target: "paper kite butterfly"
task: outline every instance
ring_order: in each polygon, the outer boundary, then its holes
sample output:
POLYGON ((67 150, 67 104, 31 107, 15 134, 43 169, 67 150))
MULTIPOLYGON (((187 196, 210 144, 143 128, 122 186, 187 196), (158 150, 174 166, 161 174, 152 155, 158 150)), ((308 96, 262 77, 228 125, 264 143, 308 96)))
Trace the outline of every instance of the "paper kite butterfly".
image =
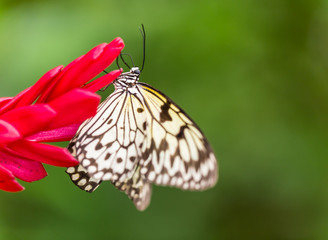
POLYGON ((152 191, 152 184, 176 187, 186 190, 203 190, 215 185, 218 178, 217 160, 206 138, 198 127, 183 110, 164 94, 147 84, 139 82, 139 76, 141 72, 138 67, 132 67, 130 71, 123 73, 114 81, 115 91, 98 107, 97 114, 83 123, 70 143, 68 148, 72 155, 81 163, 77 166, 68 168, 66 172, 70 175, 72 181, 80 188, 88 192, 93 192, 102 181, 109 181, 117 188, 126 193, 133 202, 138 210, 144 210, 149 205, 152 191))

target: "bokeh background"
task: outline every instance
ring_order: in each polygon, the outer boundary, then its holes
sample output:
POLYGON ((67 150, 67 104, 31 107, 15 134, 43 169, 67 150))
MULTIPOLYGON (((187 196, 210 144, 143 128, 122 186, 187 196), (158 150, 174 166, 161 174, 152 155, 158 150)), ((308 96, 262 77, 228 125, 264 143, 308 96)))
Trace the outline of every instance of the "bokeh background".
MULTIPOLYGON (((220 180, 214 188, 204 192, 185 192, 174 188, 154 187, 151 205, 145 212, 138 212, 128 198, 108 183, 104 183, 92 194, 85 193, 73 185, 62 168, 47 166, 48 177, 38 182, 23 184, 27 189, 19 193, 0 192, 0 240, 87 239, 301 239, 328 239, 328 137, 328 0, 198 0, 173 1, 129 0, 113 1, 97 0, 74 1, 0 0, 0 96, 13 96, 35 82, 48 70, 60 64, 67 64, 99 43, 108 42, 120 35, 127 45, 124 51, 132 54, 137 64, 142 62, 142 40, 138 28, 143 22, 147 35, 147 52, 145 69, 141 76, 141 80, 150 84, 164 92, 178 103, 200 126, 212 145, 220 164, 220 180)), ((112 89, 100 94, 106 97, 112 89)))

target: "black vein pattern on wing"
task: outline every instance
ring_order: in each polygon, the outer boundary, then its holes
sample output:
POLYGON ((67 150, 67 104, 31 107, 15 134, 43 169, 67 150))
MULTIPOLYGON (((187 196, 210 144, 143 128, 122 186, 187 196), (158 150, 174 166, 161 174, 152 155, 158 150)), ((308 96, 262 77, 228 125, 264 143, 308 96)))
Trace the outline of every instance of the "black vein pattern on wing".
MULTIPOLYGON (((124 91, 116 91, 108 97, 98 109, 98 112, 102 111, 103 114, 99 115, 98 118, 93 118, 90 120, 94 123, 101 122, 97 128, 93 129, 94 125, 95 124, 91 124, 89 128, 85 130, 84 134, 78 137, 82 140, 80 150, 81 148, 84 158, 85 158, 86 153, 83 151, 84 147, 83 141, 89 138, 94 139, 91 141, 98 141, 98 145, 99 144, 102 138, 105 133, 104 131, 97 135, 97 134, 94 133, 96 132, 107 123, 108 123, 116 109, 120 103, 121 101, 125 102, 127 97, 124 91), (108 113, 107 109, 108 110, 111 106, 112 107, 113 102, 116 105, 113 107, 113 111, 109 112, 109 114, 109 115, 105 117, 104 114, 108 113), (124 100, 120 100, 123 96, 124 100), (104 119, 100 119, 104 117, 106 118, 104 119), (91 128, 93 130, 90 132, 91 128)), ((83 164, 83 161, 82 164, 83 166, 87 168, 87 167, 92 165, 96 167, 97 167, 96 159, 94 158, 90 158, 90 163, 88 162, 90 164, 83 164)), ((115 123, 109 128, 104 128, 104 130, 109 131, 114 127, 116 127, 116 124, 118 120, 116 119, 115 123)), ((117 139, 117 130, 116 132, 116 136, 114 140, 115 142, 117 139)), ((120 115, 124 104, 122 104, 122 109, 121 107, 119 116, 120 115)), ((89 141, 85 146, 86 148, 90 143, 89 141)), ((107 143, 107 145, 113 144, 112 143, 112 142, 107 143)), ((105 152, 104 150, 102 154, 105 152)), ((82 158, 81 161, 83 160, 82 158)))
MULTIPOLYGON (((81 128, 72 140, 68 148, 73 155, 78 158, 80 162, 85 159, 86 153, 81 150, 79 154, 76 154, 76 146, 80 149, 84 149, 84 142, 89 138, 97 140, 97 138, 101 138, 103 134, 95 134, 95 132, 99 130, 111 118, 117 107, 120 107, 119 112, 116 117, 116 121, 112 123, 112 128, 116 126, 122 114, 123 114, 123 124, 128 120, 127 124, 124 127, 134 124, 137 130, 130 130, 135 132, 134 139, 126 148, 132 144, 137 155, 132 157, 130 155, 130 160, 138 163, 141 152, 139 148, 134 143, 137 136, 136 133, 139 130, 143 135, 143 130, 138 127, 136 113, 139 114, 134 105, 133 100, 136 100, 140 106, 143 106, 142 102, 136 94, 131 94, 128 89, 124 90, 120 89, 120 90, 110 95, 98 108, 98 112, 102 111, 102 114, 83 123, 83 134, 81 134, 81 128), (115 105, 109 112, 110 114, 104 118, 102 117, 109 111, 107 111, 114 103, 115 105), (102 123, 93 129, 95 123, 100 121, 102 123), (129 100, 131 109, 125 105, 129 100), (122 102, 122 106, 118 104, 122 102)), ((138 208, 143 206, 145 199, 149 202, 150 198, 144 195, 146 190, 151 195, 151 187, 147 183, 147 187, 142 184, 147 180, 139 174, 137 179, 134 175, 133 182, 131 176, 135 173, 137 166, 130 171, 130 175, 131 181, 126 180, 124 181, 119 181, 120 179, 110 181, 119 189, 126 193, 134 202, 140 206, 138 208), (124 186, 124 189, 120 189, 124 186), (133 183, 133 185, 128 185, 133 183)), ((70 176, 72 181, 80 188, 88 192, 91 192, 95 190, 101 182, 101 180, 94 179, 81 164, 75 167, 69 168, 67 172, 70 176)), ((98 159, 90 159, 89 157, 90 164, 85 166, 87 167, 91 165, 96 165, 98 159)), ((130 132, 128 135, 124 133, 123 134, 124 139, 122 141, 124 144, 125 138, 130 138, 130 132)), ((126 168, 127 161, 129 156, 126 153, 125 158, 125 164, 124 168, 126 168)), ((104 130, 109 131, 111 128, 107 128, 107 130, 105 125, 104 130)), ((118 136, 116 135, 114 141, 117 141, 118 136)), ((105 149, 102 154, 102 155, 106 153, 105 149)), ((91 144, 88 141, 86 145, 91 144)), ((117 159, 115 155, 113 159, 117 159)))
MULTIPOLYGON (((124 148, 128 151, 129 147, 133 144, 137 155, 134 162, 138 162, 140 152, 135 144, 138 129, 142 135, 144 131, 138 127, 136 116, 131 114, 136 112, 134 108, 132 98, 139 101, 141 106, 142 104, 141 100, 136 96, 130 93, 129 91, 120 89, 117 92, 121 93, 115 98, 110 97, 106 102, 109 103, 106 109, 102 109, 106 104, 102 105, 99 109, 103 113, 90 123, 97 123, 102 122, 93 129, 93 124, 78 138, 81 139, 81 147, 80 147, 83 158, 81 159, 83 167, 87 168, 89 175, 97 179, 102 179, 103 174, 109 173, 113 174, 113 178, 105 179, 103 180, 117 180, 122 176, 121 182, 124 178, 129 177, 133 174, 132 167, 127 168, 128 161, 130 160, 128 154, 125 154, 122 158, 117 156, 120 150, 124 148), (100 158, 104 158, 106 154, 110 153, 107 151, 114 142, 118 142, 119 146, 118 150, 109 154, 113 154, 115 155, 111 157, 112 160, 106 168, 99 169, 98 167, 100 158), (103 145, 100 143, 105 133, 116 127, 116 136, 114 140, 103 145), (100 151, 97 155, 98 157, 92 157, 86 158, 87 149, 92 141, 97 141, 96 147, 100 151), (122 162, 124 171, 125 172, 114 175, 116 170, 114 165, 122 162), (113 108, 108 116, 102 116, 108 111, 106 111, 112 104, 116 104, 113 108), (134 141, 129 140, 131 131, 135 131, 134 141), (113 118, 112 113, 116 119, 112 120, 110 128, 104 125, 113 118), (136 130, 130 129, 131 121, 135 121, 136 130), (89 167, 93 166, 96 167, 96 171, 89 171, 89 167), (103 128, 105 132, 96 133, 100 128, 103 128), (91 142, 87 140, 85 146, 83 142, 88 138, 92 138, 91 142), (120 139, 118 135, 119 130, 123 132, 120 139), (128 141, 129 145, 123 145, 128 141), (87 161, 83 160, 83 159, 87 159, 87 161)), ((119 94, 114 92, 113 96, 119 94)))
POLYGON ((199 128, 183 110, 179 107, 169 98, 164 94, 145 83, 138 83, 139 86, 145 91, 152 95, 155 99, 160 100, 161 106, 153 99, 140 92, 144 99, 144 103, 151 116, 151 129, 153 130, 155 122, 166 132, 158 147, 157 148, 154 139, 158 137, 151 131, 151 141, 149 148, 149 150, 145 156, 145 163, 142 167, 141 171, 148 179, 150 181, 159 185, 176 186, 185 189, 189 189, 200 190, 213 185, 217 180, 216 160, 212 150, 207 140, 199 128), (168 128, 163 125, 168 121, 172 121, 172 116, 169 115, 169 110, 172 110, 174 114, 178 117, 183 124, 181 124, 178 134, 170 132, 168 128), (169 134, 176 138, 178 144, 175 152, 171 156, 169 153, 170 144, 167 140, 167 134, 169 134), (194 146, 198 145, 196 143, 200 141, 202 146, 198 146, 197 150, 198 152, 198 158, 195 162, 190 157, 191 148, 189 140, 194 146), (181 153, 181 152, 185 151, 189 152, 189 160, 184 159, 181 153), (151 108, 151 106, 160 112, 159 118, 155 116, 151 108), (175 175, 170 175, 168 170, 172 170, 174 166, 180 168, 175 170, 175 175), (188 149, 182 149, 183 146, 179 143, 180 138, 184 141, 188 149), (154 165, 157 164, 163 167, 159 171, 155 172, 154 165), (168 157, 170 158, 171 166, 169 166, 164 162, 168 161, 168 157), (186 139, 187 130, 188 134, 192 138, 186 139), (199 131, 200 138, 193 128, 199 131), (203 174, 200 178, 195 176, 195 175, 203 174), (177 157, 181 160, 175 163, 177 157), (161 97, 157 96, 157 92, 161 97), (189 176, 185 177, 187 173, 189 176), (161 98, 162 96, 166 101, 161 98))
MULTIPOLYGON (((137 111, 135 111, 132 99, 132 96, 135 97, 136 100, 139 101, 140 105, 144 105, 142 101, 135 95, 134 94, 130 94, 131 106, 131 111, 130 111, 132 114, 134 122, 137 124, 138 121, 136 115, 135 116, 136 112, 137 111)), ((138 159, 135 160, 139 163, 140 157, 142 154, 141 155, 141 150, 135 143, 134 145, 137 153, 138 153, 137 155, 138 159)), ((145 137, 145 133, 137 126, 137 130, 138 128, 144 135, 145 137)), ((136 136, 135 137, 136 139, 136 136)))
MULTIPOLYGON (((198 126, 185 111, 178 106, 175 102, 162 92, 156 89, 148 84, 140 82, 137 84, 140 85, 143 89, 144 90, 151 94, 156 98, 160 100, 164 105, 169 107, 170 108, 171 108, 170 105, 174 105, 179 111, 177 112, 173 109, 171 109, 177 113, 179 113, 180 113, 187 117, 192 123, 192 125, 198 129, 203 136, 204 136, 203 132, 201 130, 198 126), (163 96, 167 101, 165 102, 155 94, 154 93, 154 92, 148 90, 147 88, 151 89, 156 92, 163 96)), ((180 115, 178 114, 179 118, 183 121, 184 121, 180 115)))
MULTIPOLYGON (((106 103, 112 100, 112 102, 113 102, 123 95, 125 93, 123 92, 114 92, 109 98, 104 101, 102 105, 98 108, 98 112, 99 112, 103 109, 102 108, 106 106, 106 103), (118 95, 115 99, 114 97, 117 95, 118 95), (114 98, 113 101, 112 98, 114 98)), ((79 137, 82 138, 85 136, 91 137, 90 136, 92 135, 87 134, 89 131, 93 126, 92 124, 85 132, 86 133, 79 137)), ((97 119, 91 118, 88 123, 91 121, 96 122, 100 121, 99 119, 104 115, 100 115, 97 119)), ((93 133, 101 127, 106 123, 106 121, 101 121, 104 123, 98 127, 98 128, 93 131, 93 133)), ((107 109, 111 107, 111 104, 108 104, 107 108, 102 112, 105 113, 107 109)), ((108 121, 109 117, 110 118, 114 111, 112 111, 108 117, 105 119, 108 121)), ((116 104, 117 105, 113 108, 115 109, 119 103, 119 100, 116 104)))

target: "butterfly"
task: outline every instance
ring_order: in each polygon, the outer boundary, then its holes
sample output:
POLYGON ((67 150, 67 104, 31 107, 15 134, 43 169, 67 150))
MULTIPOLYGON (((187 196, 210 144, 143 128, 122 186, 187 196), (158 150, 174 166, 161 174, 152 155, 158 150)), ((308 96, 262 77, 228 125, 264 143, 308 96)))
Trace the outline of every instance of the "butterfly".
POLYGON ((71 180, 80 188, 88 192, 93 192, 102 181, 109 181, 117 188, 126 193, 133 202, 138 210, 144 210, 149 205, 152 191, 152 184, 176 187, 186 190, 203 190, 215 185, 218 178, 218 168, 216 158, 207 140, 199 128, 183 110, 164 94, 147 84, 139 82, 140 71, 138 67, 132 67, 130 71, 123 73, 114 81, 115 91, 104 101, 99 105, 96 115, 82 124, 68 146, 69 151, 81 164, 69 168, 65 171, 70 175, 71 180))

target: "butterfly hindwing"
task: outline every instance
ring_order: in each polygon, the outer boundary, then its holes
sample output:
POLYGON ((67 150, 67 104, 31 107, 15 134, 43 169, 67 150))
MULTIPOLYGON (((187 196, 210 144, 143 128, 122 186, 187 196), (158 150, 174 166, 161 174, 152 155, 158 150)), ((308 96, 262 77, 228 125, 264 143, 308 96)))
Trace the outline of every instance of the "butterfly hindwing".
POLYGON ((137 167, 132 176, 132 177, 122 182, 118 181, 114 181, 113 183, 115 187, 122 191, 126 193, 130 199, 131 199, 138 210, 142 211, 146 208, 147 208, 150 202, 152 189, 151 183, 147 181, 145 177, 141 175, 140 171, 140 167, 137 167))

